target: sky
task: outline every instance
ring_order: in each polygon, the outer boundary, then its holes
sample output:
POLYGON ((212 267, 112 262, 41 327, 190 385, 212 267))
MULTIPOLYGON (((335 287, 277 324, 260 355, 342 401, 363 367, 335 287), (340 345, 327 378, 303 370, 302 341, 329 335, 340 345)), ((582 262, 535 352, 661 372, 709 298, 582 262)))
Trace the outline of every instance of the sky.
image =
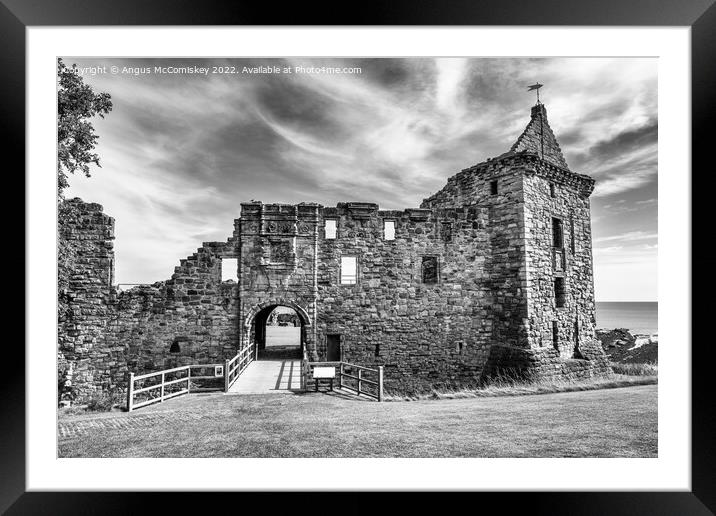
POLYGON ((240 203, 251 200, 286 203, 315 202, 328 206, 347 201, 377 202, 382 210, 416 207, 461 170, 507 151, 526 127, 536 98, 526 87, 539 81, 548 119, 572 171, 592 176, 597 181, 591 200, 596 301, 655 301, 657 297, 657 61, 653 58, 447 58, 134 59, 64 57, 65 64, 77 64, 84 81, 96 91, 110 93, 114 108, 104 119, 94 118, 101 168, 93 167, 90 178, 74 174, 64 195, 102 204, 106 213, 115 218, 116 282, 121 283, 152 283, 170 278, 179 260, 192 254, 204 241, 224 241, 233 233, 233 221, 240 216, 240 203), (328 73, 327 68, 340 68, 342 73, 328 73))

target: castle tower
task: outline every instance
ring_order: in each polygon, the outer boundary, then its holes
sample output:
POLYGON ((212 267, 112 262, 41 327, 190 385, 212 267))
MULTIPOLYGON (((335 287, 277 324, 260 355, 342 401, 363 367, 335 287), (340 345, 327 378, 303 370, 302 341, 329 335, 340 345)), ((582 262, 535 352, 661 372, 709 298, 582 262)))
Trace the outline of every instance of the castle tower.
POLYGON ((530 121, 508 152, 464 170, 451 178, 442 190, 422 202, 422 208, 441 208, 465 206, 488 206, 491 250, 489 260, 493 346, 485 369, 529 368, 544 372, 569 359, 592 359, 598 362, 584 365, 591 375, 608 367, 601 348, 594 339, 595 317, 590 209, 589 197, 595 185, 591 177, 571 171, 547 119, 547 108, 539 101, 531 110, 530 121))

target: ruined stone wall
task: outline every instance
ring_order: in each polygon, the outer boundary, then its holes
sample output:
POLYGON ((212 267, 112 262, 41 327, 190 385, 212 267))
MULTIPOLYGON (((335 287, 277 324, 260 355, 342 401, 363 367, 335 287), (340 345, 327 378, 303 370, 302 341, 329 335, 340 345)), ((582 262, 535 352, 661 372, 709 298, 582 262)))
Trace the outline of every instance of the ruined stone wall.
POLYGON ((384 365, 387 388, 425 389, 430 386, 464 384, 477 381, 487 357, 492 326, 489 310, 491 295, 485 284, 488 275, 487 262, 489 244, 489 236, 486 230, 487 210, 479 209, 379 211, 377 205, 363 205, 357 208, 351 202, 322 210, 324 219, 338 220, 336 239, 326 239, 322 229, 319 241, 318 299, 318 355, 324 358, 326 353, 326 334, 341 335, 341 352, 343 360, 364 365, 384 365), (356 256, 358 265, 356 283, 351 285, 340 284, 340 261, 342 256, 356 256), (434 284, 423 281, 423 257, 437 257, 437 280, 434 284), (384 234, 385 220, 395 222, 395 239, 387 240, 384 234))
POLYGON ((450 178, 445 188, 423 201, 421 207, 458 207, 463 203, 467 205, 479 204, 488 208, 489 217, 486 226, 489 236, 489 245, 475 251, 489 255, 489 274, 486 281, 492 295, 493 341, 524 347, 528 346, 525 326, 527 318, 526 288, 527 284, 525 254, 523 173, 524 156, 511 156, 481 163, 450 178))
POLYGON ((563 358, 573 358, 580 343, 594 339, 595 315, 589 197, 574 186, 562 182, 563 173, 559 171, 550 171, 547 165, 525 175, 524 184, 527 272, 528 287, 526 291, 529 316, 528 332, 530 348, 555 347, 563 358), (554 277, 563 277, 565 298, 564 307, 557 307, 554 277), (555 248, 553 229, 553 217, 562 222, 562 248, 555 248))
MULTIPOLYGON (((119 293, 112 304, 112 317, 106 329, 106 341, 108 346, 118 351, 123 350, 129 371, 140 373, 191 364, 208 363, 222 363, 224 359, 234 355, 238 345, 238 284, 232 281, 221 282, 222 258, 236 257, 236 244, 230 238, 229 242, 207 242, 192 255, 182 260, 169 280, 135 288, 119 293)), ((121 371, 117 371, 117 382, 123 381, 121 371)))
POLYGON ((58 384, 60 400, 67 401, 90 395, 112 384, 109 368, 112 358, 103 344, 104 334, 109 316, 113 277, 113 260, 114 220, 102 212, 102 205, 84 202, 78 198, 62 201, 58 207, 58 384))
POLYGON ((424 389, 431 387, 473 383, 477 381, 488 355, 492 324, 490 315, 491 293, 487 287, 489 254, 488 211, 481 208, 433 210, 411 209, 400 211, 379 211, 377 205, 343 203, 334 208, 322 209, 323 218, 337 220, 336 239, 326 239, 322 227, 319 240, 318 299, 318 356, 326 357, 326 334, 341 335, 342 360, 365 365, 385 365, 386 388, 424 389), (340 283, 341 256, 357 257, 357 279, 354 285, 340 283), (437 257, 437 280, 434 284, 423 281, 423 257, 437 257), (384 233, 385 220, 395 223, 395 239, 387 240, 384 233))
POLYGON ((196 253, 180 262, 170 280, 137 287, 118 293, 113 284, 114 258, 113 246, 114 220, 103 213, 100 205, 75 199, 62 203, 58 238, 60 257, 58 264, 59 294, 58 333, 58 381, 61 399, 82 401, 100 392, 124 391, 129 372, 140 373, 195 363, 219 363, 235 354, 239 342, 238 297, 238 283, 231 281, 221 282, 222 258, 237 257, 237 241, 232 238, 227 242, 206 242, 196 253))

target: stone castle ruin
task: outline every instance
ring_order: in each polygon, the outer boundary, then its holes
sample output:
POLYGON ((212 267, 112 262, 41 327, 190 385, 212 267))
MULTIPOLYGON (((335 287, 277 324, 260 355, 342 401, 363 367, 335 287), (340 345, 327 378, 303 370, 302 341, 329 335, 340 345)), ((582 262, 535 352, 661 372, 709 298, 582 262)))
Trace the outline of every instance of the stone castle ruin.
POLYGON ((145 372, 188 364, 219 362, 255 342, 260 352, 265 347, 266 323, 276 307, 293 308, 295 324, 300 324, 300 352, 315 360, 343 360, 359 364, 384 366, 386 388, 396 391, 472 385, 505 371, 528 376, 582 378, 611 372, 596 335, 589 197, 595 185, 591 177, 570 171, 548 122, 544 104, 534 105, 527 127, 507 153, 465 169, 449 178, 445 187, 423 201, 419 209, 383 210, 373 203, 346 202, 330 208, 315 203, 285 204, 243 203, 232 235, 224 242, 205 242, 193 255, 181 260, 168 280, 119 292, 114 284, 113 219, 102 213, 102 206, 72 199, 61 206, 59 238, 68 258, 60 265, 59 365, 61 394, 67 399, 124 387, 129 372, 145 372), (222 281, 222 273, 236 278, 222 281))

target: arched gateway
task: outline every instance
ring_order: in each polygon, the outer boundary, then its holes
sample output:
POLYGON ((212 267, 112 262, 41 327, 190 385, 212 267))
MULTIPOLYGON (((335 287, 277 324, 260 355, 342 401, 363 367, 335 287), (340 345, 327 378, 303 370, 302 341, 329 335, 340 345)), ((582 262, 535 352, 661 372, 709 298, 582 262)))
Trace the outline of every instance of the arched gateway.
POLYGON ((306 310, 294 302, 283 300, 272 300, 254 306, 247 315, 244 322, 244 332, 245 342, 249 345, 255 345, 256 352, 255 358, 259 360, 264 359, 278 359, 301 358, 306 345, 308 330, 311 326, 310 318, 306 310))

